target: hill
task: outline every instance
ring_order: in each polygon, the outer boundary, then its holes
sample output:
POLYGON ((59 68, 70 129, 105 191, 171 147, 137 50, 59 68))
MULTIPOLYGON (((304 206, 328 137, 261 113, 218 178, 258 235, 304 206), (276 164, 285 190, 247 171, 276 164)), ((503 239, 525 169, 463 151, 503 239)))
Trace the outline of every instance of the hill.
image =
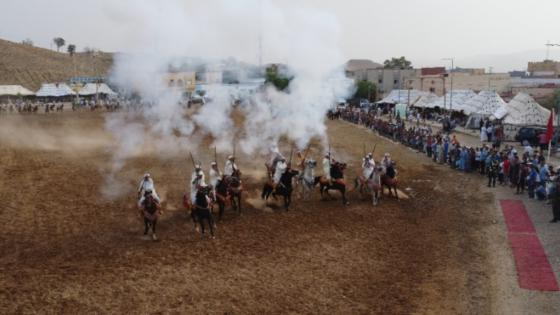
POLYGON ((34 91, 38 89, 42 83, 63 81, 74 76, 86 76, 105 75, 111 67, 113 60, 113 53, 98 53, 95 57, 90 53, 76 53, 72 58, 68 53, 58 52, 47 49, 16 43, 0 39, 0 84, 19 84, 34 91))

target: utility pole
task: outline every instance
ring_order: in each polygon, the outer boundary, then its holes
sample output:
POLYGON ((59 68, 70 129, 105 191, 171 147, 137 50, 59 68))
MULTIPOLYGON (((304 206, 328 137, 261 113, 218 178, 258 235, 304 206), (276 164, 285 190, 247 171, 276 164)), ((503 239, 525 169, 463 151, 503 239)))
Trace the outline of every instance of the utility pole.
POLYGON ((450 80, 450 105, 449 109, 451 113, 452 110, 453 90, 453 78, 454 62, 454 58, 443 58, 443 60, 451 61, 451 71, 449 72, 450 80))
POLYGON ((550 41, 547 41, 546 45, 545 43, 546 49, 546 56, 545 61, 548 60, 549 60, 549 53, 550 47, 556 46, 560 47, 560 44, 550 43, 550 41))

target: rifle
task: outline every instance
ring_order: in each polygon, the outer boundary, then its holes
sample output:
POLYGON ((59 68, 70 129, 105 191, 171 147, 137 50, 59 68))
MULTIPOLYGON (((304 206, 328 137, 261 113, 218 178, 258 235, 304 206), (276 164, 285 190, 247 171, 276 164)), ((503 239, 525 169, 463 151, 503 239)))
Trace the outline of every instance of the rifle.
POLYGON ((372 153, 372 158, 373 156, 374 151, 375 153, 376 145, 378 144, 374 144, 374 145, 371 155, 372 153))
POLYGON ((291 167, 293 152, 293 145, 292 143, 290 154, 289 164, 291 167))
POLYGON ((196 167, 196 164, 194 160, 193 156, 191 152, 189 152, 191 160, 193 165, 193 169, 197 168, 196 167))
POLYGON ((215 159, 216 167, 217 168, 219 169, 218 165, 217 152, 216 146, 215 145, 214 151, 214 155, 215 159))

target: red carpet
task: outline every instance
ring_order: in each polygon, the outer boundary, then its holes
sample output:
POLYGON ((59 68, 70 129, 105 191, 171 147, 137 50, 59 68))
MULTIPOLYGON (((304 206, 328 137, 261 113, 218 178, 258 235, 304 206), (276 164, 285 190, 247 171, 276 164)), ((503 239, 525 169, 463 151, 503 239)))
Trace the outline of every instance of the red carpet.
POLYGON ((514 258, 518 276, 518 281, 521 288, 544 291, 560 291, 559 287, 554 273, 538 237, 536 234, 534 227, 521 200, 501 200, 500 202, 503 212, 508 230, 508 235, 514 258))
POLYGON ((499 200, 502 208, 509 233, 534 233, 536 232, 532 222, 529 217, 522 201, 520 200, 499 200))

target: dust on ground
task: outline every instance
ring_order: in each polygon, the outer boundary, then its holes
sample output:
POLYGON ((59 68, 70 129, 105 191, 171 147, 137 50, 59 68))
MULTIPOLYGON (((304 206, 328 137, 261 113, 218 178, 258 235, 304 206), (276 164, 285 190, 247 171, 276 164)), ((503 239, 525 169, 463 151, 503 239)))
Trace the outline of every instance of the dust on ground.
MULTIPOLYGON (((348 183, 358 173, 363 144, 377 144, 375 157, 390 151, 399 166, 400 189, 410 198, 398 200, 385 196, 376 208, 352 191, 349 206, 343 207, 341 201, 320 201, 317 190, 310 201, 296 200, 288 212, 272 202, 266 205, 257 199, 263 181, 257 174, 244 178, 245 200, 241 216, 228 209, 214 240, 200 239, 180 203, 191 172, 189 161, 183 156, 160 158, 152 153, 131 159, 117 176, 119 180, 130 185, 131 193, 110 201, 102 199, 99 192, 106 181, 102 170, 109 169, 111 137, 103 129, 103 113, 65 113, 60 115, 25 116, 10 128, 13 133, 26 132, 26 126, 32 126, 31 138, 37 132, 57 138, 49 147, 25 145, 0 136, 0 180, 1 216, 6 220, 0 235, 0 312, 4 314, 37 312, 74 314, 95 313, 319 313, 340 314, 373 313, 384 314, 437 313, 487 314, 491 312, 494 294, 492 265, 489 260, 487 231, 495 219, 491 194, 481 191, 477 178, 448 171, 425 159, 422 155, 343 122, 328 122, 332 150, 345 156, 350 167, 346 175, 348 183), (165 195, 165 209, 158 225, 159 242, 146 241, 141 237, 143 226, 136 210, 133 190, 146 169, 154 176, 158 191, 165 195), (66 137, 84 138, 88 147, 69 151, 60 149, 75 143, 66 137)), ((253 172, 264 167, 261 157, 239 156, 240 169, 253 172)), ((313 146, 311 155, 319 161, 322 149, 313 146)), ((199 153, 202 160, 212 157, 214 152, 203 152, 199 153)), ((0 117, 2 125, 14 118, 0 117)))

